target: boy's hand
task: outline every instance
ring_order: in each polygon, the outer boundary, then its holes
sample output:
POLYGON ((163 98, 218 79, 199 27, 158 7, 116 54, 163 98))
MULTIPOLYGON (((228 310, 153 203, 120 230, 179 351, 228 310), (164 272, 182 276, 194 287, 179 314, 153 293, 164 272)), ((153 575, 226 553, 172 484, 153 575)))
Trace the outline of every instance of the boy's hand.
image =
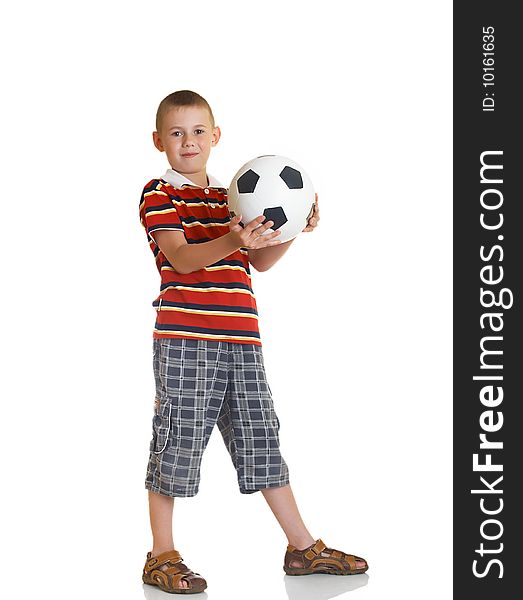
POLYGON ((257 249, 281 244, 280 240, 275 239, 281 232, 278 230, 262 236, 263 232, 270 228, 275 222, 269 221, 261 225, 265 218, 262 214, 243 227, 239 224, 243 215, 237 215, 231 219, 229 225, 230 231, 229 233, 234 239, 238 246, 250 249, 257 249))
POLYGON ((307 225, 302 231, 307 232, 313 231, 316 226, 317 226, 320 219, 319 215, 318 198, 317 192, 315 195, 315 204, 314 202, 312 213, 308 220, 307 225))

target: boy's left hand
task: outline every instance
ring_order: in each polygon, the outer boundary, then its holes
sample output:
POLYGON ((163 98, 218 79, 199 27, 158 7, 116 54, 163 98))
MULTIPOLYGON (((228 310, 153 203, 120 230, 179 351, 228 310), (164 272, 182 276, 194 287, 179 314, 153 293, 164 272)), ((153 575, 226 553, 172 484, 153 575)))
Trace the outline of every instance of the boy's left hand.
POLYGON ((319 214, 318 199, 318 195, 316 192, 315 197, 315 202, 313 206, 313 210, 311 215, 308 220, 307 225, 302 231, 307 232, 313 231, 316 226, 317 226, 320 219, 319 214))

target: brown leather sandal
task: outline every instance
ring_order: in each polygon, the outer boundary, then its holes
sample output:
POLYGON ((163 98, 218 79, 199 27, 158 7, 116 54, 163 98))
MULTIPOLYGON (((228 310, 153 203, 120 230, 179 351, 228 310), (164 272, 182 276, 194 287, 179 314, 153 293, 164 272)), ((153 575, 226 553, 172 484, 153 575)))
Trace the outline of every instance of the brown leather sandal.
POLYGON ((368 564, 366 560, 360 557, 342 552, 331 548, 327 548, 321 539, 317 539, 310 547, 300 550, 289 544, 284 559, 284 569, 287 575, 304 575, 316 573, 332 574, 337 575, 349 575, 367 572, 368 564), (365 562, 365 566, 360 568, 355 565, 357 560, 365 562), (300 563, 301 567, 291 566, 292 561, 300 563))
POLYGON ((191 570, 182 562, 182 558, 177 550, 170 550, 153 557, 151 552, 147 552, 147 559, 144 568, 142 578, 143 582, 147 584, 157 586, 164 592, 173 593, 189 594, 202 592, 207 586, 207 582, 199 573, 195 573, 191 570), (183 579, 188 583, 188 588, 180 587, 179 582, 183 579))

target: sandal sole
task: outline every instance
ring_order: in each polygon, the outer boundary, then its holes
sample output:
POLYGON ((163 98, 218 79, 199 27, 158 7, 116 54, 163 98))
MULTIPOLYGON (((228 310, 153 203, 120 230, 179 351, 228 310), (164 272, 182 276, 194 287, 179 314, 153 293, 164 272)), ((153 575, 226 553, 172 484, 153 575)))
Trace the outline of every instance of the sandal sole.
POLYGON ((191 594, 200 593, 204 591, 207 587, 206 585, 200 589, 194 588, 179 588, 175 590, 169 589, 165 589, 167 588, 161 586, 154 582, 148 581, 142 577, 143 583, 156 587, 157 587, 164 592, 168 593, 179 594, 191 594))
POLYGON ((341 572, 343 571, 325 570, 297 569, 289 569, 284 566, 284 570, 287 575, 294 576, 306 575, 315 574, 321 574, 338 575, 342 576, 362 574, 368 570, 368 567, 364 569, 358 569, 353 571, 341 572))

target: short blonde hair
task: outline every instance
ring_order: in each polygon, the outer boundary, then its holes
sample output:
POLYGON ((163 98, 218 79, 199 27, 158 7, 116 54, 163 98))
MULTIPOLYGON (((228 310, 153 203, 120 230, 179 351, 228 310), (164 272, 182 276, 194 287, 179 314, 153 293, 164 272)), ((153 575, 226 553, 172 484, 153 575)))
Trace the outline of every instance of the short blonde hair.
POLYGON ((207 109, 209 113, 212 127, 215 127, 214 115, 208 102, 200 95, 190 90, 180 90, 170 94, 161 101, 156 114, 156 130, 159 132, 163 122, 165 115, 170 109, 175 107, 198 106, 207 109))

